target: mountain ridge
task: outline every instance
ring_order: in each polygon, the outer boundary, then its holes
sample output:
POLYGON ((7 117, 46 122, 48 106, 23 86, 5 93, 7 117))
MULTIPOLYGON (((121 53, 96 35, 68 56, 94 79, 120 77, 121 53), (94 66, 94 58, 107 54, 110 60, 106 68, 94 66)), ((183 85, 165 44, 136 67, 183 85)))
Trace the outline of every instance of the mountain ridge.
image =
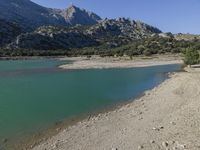
POLYGON ((8 21, 17 23, 22 26, 22 28, 26 31, 30 31, 35 29, 41 26, 48 25, 70 26, 73 26, 78 24, 85 25, 91 25, 97 23, 97 22, 102 19, 97 15, 95 14, 87 11, 79 8, 73 5, 63 10, 64 9, 59 9, 47 8, 39 5, 29 0, 1 0, 0 3, 0 19, 3 19, 8 21))
POLYGON ((23 34, 17 36, 16 40, 8 45, 9 48, 20 48, 31 49, 29 48, 38 49, 48 49, 46 50, 56 49, 55 45, 57 45, 57 49, 63 49, 78 48, 92 46, 96 46, 102 44, 113 46, 117 46, 128 43, 135 40, 144 38, 149 37, 153 34, 158 34, 163 32, 156 28, 141 22, 136 21, 123 18, 118 18, 120 19, 103 20, 94 25, 88 26, 63 27, 59 26, 55 27, 56 26, 43 26, 38 28, 32 32, 23 34), (52 47, 52 43, 56 43, 53 45, 52 47), (73 40, 78 42, 73 42, 73 40))
POLYGON ((0 23, 0 37, 2 34, 2 38, 0 40, 0 47, 5 47, 9 49, 27 49, 50 50, 62 49, 63 50, 75 48, 81 48, 101 45, 105 45, 109 47, 116 47, 121 45, 126 44, 132 41, 144 38, 150 37, 154 34, 162 33, 162 31, 157 28, 142 22, 128 19, 124 18, 110 19, 103 19, 94 13, 80 8, 76 6, 72 5, 65 9, 61 9, 47 8, 39 5, 29 0, 0 0, 0 16, 1 22, 10 22, 8 23, 0 23), (15 30, 19 31, 19 27, 21 32, 15 32, 15 34, 10 33, 9 36, 4 36, 7 35, 5 28, 9 28, 8 32, 11 32, 15 30))

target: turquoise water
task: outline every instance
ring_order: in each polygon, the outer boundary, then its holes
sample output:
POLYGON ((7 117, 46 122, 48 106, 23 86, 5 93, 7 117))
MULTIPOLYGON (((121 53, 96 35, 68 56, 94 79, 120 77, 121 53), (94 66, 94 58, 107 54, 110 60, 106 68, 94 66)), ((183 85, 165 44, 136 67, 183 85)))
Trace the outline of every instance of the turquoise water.
POLYGON ((30 60, 4 61, 0 61, 0 139, 6 138, 21 137, 26 134, 28 134, 37 129, 47 127, 57 122, 72 116, 77 116, 81 114, 90 112, 121 102, 129 100, 130 98, 138 96, 146 90, 151 88, 157 85, 167 78, 166 73, 180 70, 180 65, 170 65, 150 67, 126 69, 104 69, 78 70, 70 71, 58 69, 57 66, 64 63, 58 60, 48 59, 43 59, 39 60, 30 60))

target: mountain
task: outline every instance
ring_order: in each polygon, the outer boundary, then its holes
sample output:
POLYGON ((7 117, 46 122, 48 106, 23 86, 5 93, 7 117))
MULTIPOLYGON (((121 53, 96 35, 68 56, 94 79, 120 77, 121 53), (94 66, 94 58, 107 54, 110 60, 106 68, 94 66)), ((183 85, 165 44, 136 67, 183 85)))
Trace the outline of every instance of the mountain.
POLYGON ((16 49, 21 49, 19 48, 26 49, 46 50, 68 49, 73 48, 79 48, 92 46, 97 45, 97 41, 92 38, 91 36, 87 35, 82 32, 74 31, 64 27, 46 26, 44 26, 39 28, 33 32, 21 34, 22 35, 17 36, 16 40, 8 45, 9 48, 16 49))
POLYGON ((11 22, 5 21, 7 20, 0 19, 0 47, 11 42, 22 32, 20 27, 16 24, 11 22))
POLYGON ((149 37, 153 34, 161 33, 161 31, 156 28, 141 22, 123 18, 117 19, 109 19, 111 20, 106 19, 94 25, 88 26, 63 27, 48 26, 44 26, 39 28, 32 32, 19 35, 14 42, 8 45, 9 48, 13 48, 36 49, 48 49, 46 50, 55 49, 63 49, 78 48, 91 46, 95 46, 99 45, 104 44, 112 46, 118 46, 129 42, 135 40, 144 38, 149 37))
POLYGON ((131 40, 143 38, 147 37, 154 33, 161 33, 162 31, 157 28, 141 22, 124 18, 120 18, 116 19, 106 19, 99 22, 99 23, 92 26, 86 32, 92 36, 97 37, 101 39, 103 39, 107 38, 108 40, 113 38, 114 37, 119 37, 117 38, 124 37, 131 39, 131 40))
POLYGON ((80 24, 81 25, 91 25, 97 23, 101 18, 95 14, 78 8, 78 7, 73 6, 73 5, 68 8, 64 10, 47 8, 39 5, 29 0, 0 0, 0 19, 3 19, 7 21, 14 22, 18 24, 26 31, 31 31, 37 28, 38 27, 46 25, 69 26, 80 24))
POLYGON ((83 9, 81 9, 73 5, 71 5, 71 6, 66 9, 67 10, 63 10, 59 13, 66 19, 64 20, 68 23, 67 24, 73 25, 72 26, 80 24, 81 25, 91 25, 95 24, 102 19, 97 15, 92 12, 89 12, 83 9))
POLYGON ((132 41, 144 38, 150 37, 154 34, 158 34, 162 32, 157 28, 141 22, 128 19, 124 18, 112 19, 103 19, 94 13, 79 8, 73 5, 65 9, 57 9, 47 8, 39 5, 29 0, 0 0, 0 47, 4 47, 11 49, 26 49, 49 50, 55 50, 60 49, 62 50, 87 47, 103 45, 110 47, 116 47, 121 45, 126 44, 132 41))

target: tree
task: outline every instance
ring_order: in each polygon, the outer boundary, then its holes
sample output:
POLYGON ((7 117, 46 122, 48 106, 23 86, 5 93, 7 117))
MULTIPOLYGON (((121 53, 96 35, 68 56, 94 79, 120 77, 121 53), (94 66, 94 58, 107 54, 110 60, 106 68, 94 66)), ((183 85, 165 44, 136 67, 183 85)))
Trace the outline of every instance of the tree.
POLYGON ((199 63, 199 60, 200 56, 198 50, 195 49, 191 47, 189 48, 187 48, 185 52, 185 56, 184 60, 185 64, 189 65, 193 65, 199 63))

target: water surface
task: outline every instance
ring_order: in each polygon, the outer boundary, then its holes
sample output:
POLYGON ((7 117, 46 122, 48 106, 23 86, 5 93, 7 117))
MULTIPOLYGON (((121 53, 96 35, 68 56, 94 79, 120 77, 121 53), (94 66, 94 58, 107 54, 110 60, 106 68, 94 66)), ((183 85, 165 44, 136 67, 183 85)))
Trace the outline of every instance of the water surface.
POLYGON ((133 97, 137 97, 145 91, 159 84, 167 78, 166 73, 176 71, 180 69, 180 65, 169 65, 149 67, 125 69, 102 69, 76 70, 70 71, 58 69, 57 66, 63 63, 62 61, 51 59, 42 59, 38 60, 30 60, 0 61, 0 140, 4 138, 12 139, 22 137, 27 134, 31 134, 38 129, 45 128, 57 122, 72 116, 78 116, 81 114, 90 112, 121 102, 126 101, 133 97))

